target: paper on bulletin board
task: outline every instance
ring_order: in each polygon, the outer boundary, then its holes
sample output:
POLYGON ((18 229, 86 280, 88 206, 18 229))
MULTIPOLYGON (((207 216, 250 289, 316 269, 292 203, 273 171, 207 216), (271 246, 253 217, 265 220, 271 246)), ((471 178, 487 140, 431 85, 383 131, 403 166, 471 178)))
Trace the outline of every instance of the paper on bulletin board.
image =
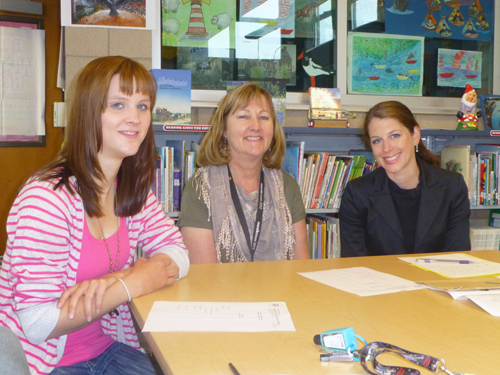
POLYGON ((387 95, 405 95, 422 96, 424 44, 424 38, 420 37, 367 33, 348 33, 348 93, 387 95))
POLYGON ((130 1, 126 4, 115 6, 116 0, 100 1, 90 2, 86 0, 61 0, 61 26, 121 28, 132 29, 155 29, 156 4, 156 0, 130 1))
POLYGON ((481 88, 482 56, 482 52, 460 50, 442 49, 438 49, 438 68, 437 66, 438 77, 437 86, 458 87, 464 88, 468 84, 475 88, 481 88))
POLYGON ((2 73, 2 78, 0 88, 1 95, 0 102, 0 135, 7 136, 11 135, 20 136, 40 136, 45 135, 45 122, 44 118, 45 100, 45 34, 44 30, 26 28, 0 27, 0 66, 2 73))

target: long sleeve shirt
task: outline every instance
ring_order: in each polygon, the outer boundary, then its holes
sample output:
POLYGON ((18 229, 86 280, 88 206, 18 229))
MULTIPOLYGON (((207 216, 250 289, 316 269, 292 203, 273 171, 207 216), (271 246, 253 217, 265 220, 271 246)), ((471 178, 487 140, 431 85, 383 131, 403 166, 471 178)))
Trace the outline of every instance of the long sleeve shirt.
MULTIPOLYGON (((74 192, 73 196, 64 186, 54 191, 53 186, 58 182, 53 180, 43 182, 36 178, 29 181, 20 191, 10 211, 7 222, 7 247, 0 275, 0 323, 13 331, 20 339, 26 354, 32 374, 49 374, 62 356, 67 335, 45 340, 57 324, 60 310, 56 306, 58 300, 64 290, 76 284, 76 275, 78 268, 82 242, 84 219, 84 211, 83 202, 77 192, 75 177, 70 179, 74 192)), ((171 219, 166 217, 151 191, 145 205, 139 213, 126 219, 130 245, 125 269, 132 264, 138 246, 149 256, 161 253, 169 255, 179 266, 179 278, 186 276, 189 268, 189 259, 179 231, 171 219)), ((103 330, 114 339, 139 349, 138 340, 127 303, 118 307, 119 316, 106 315, 100 319, 103 330)))

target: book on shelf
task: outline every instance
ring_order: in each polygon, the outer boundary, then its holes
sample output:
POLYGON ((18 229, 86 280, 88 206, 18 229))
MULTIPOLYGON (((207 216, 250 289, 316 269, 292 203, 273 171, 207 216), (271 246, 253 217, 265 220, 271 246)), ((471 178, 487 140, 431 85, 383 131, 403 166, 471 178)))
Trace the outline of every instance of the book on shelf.
POLYGON ((471 226, 470 231, 471 246, 471 250, 500 250, 500 228, 496 228, 487 226, 471 226))
POLYGON ((156 102, 152 112, 153 125, 182 125, 191 123, 191 70, 165 69, 152 69, 151 71, 156 80, 157 84, 156 102))
POLYGON ((327 88, 311 87, 309 91, 310 91, 310 108, 320 110, 330 110, 332 111, 337 110, 341 110, 341 97, 339 88, 327 88))
POLYGON ((284 157, 282 169, 286 172, 292 175, 300 186, 300 179, 305 143, 304 141, 287 141, 286 146, 285 157, 284 157))
POLYGON ((328 259, 340 257, 340 252, 339 219, 328 214, 309 214, 306 219, 306 223, 308 243, 311 251, 311 259, 328 259))
POLYGON ((169 140, 165 142, 165 146, 173 148, 173 168, 172 172, 173 190, 173 209, 170 211, 180 211, 180 205, 182 192, 184 185, 184 180, 182 171, 184 171, 185 165, 185 140, 169 140))
POLYGON ((322 128, 348 128, 349 124, 347 120, 325 119, 310 119, 308 125, 309 127, 322 128))
POLYGON ((470 161, 470 145, 451 145, 453 146, 448 146, 442 149, 441 154, 441 168, 460 173, 462 174, 466 183, 468 187, 469 195, 469 200, 471 196, 471 179, 469 167, 470 161))

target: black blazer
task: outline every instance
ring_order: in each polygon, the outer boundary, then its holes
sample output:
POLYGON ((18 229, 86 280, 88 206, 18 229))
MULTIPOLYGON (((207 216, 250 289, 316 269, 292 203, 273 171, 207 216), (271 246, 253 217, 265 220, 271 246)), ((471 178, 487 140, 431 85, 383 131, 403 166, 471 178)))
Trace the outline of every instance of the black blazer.
MULTIPOLYGON (((389 189, 387 174, 383 168, 379 168, 372 172, 349 182, 344 191, 339 212, 342 257, 400 254, 404 253, 404 243, 402 230, 389 189)), ((431 165, 417 158, 421 174, 421 193, 414 248, 415 253, 470 250, 470 206, 467 187, 461 174, 448 171, 431 165)))

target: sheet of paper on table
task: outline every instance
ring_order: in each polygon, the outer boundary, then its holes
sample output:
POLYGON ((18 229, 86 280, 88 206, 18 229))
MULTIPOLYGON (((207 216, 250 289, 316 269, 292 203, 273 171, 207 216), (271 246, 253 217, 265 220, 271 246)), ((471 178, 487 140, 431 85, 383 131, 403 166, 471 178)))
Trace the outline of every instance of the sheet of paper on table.
POLYGON ((497 317, 500 317, 500 293, 489 293, 491 294, 475 295, 469 295, 468 298, 490 314, 497 317))
POLYGON ((146 321, 143 331, 148 332, 173 332, 177 331, 198 332, 254 332, 277 331, 296 331, 285 302, 234 303, 230 302, 181 302, 155 301, 146 321))
POLYGON ((470 296, 489 294, 496 294, 500 293, 500 278, 496 277, 470 277, 468 278, 450 278, 438 280, 429 280, 420 282, 418 283, 430 289, 447 293, 455 299, 466 299, 470 296))
POLYGON ((300 273, 299 274, 310 279, 341 290, 361 296, 368 296, 393 293, 403 291, 408 291, 422 289, 423 286, 407 280, 388 274, 377 271, 364 267, 351 267, 353 268, 337 269, 300 273))
POLYGON ((434 272, 446 277, 452 278, 500 275, 500 263, 489 261, 466 254, 446 253, 447 254, 433 255, 428 255, 422 254, 416 257, 399 257, 398 259, 409 263, 422 269, 434 272), (465 264, 446 262, 425 263, 417 260, 418 259, 445 260, 464 260, 473 262, 474 263, 465 264))

